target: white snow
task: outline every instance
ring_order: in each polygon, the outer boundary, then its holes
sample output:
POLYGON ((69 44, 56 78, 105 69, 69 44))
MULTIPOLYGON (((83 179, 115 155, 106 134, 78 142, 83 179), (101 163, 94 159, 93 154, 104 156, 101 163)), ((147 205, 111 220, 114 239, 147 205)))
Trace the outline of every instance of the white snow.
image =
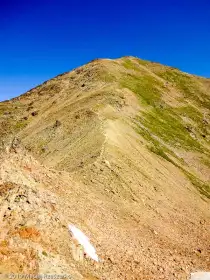
POLYGON ((75 239, 77 240, 79 244, 83 246, 84 250, 84 251, 89 257, 98 262, 99 261, 98 254, 97 256, 96 251, 92 244, 90 242, 88 237, 79 229, 75 226, 71 224, 68 226, 70 231, 75 239))
POLYGON ((196 273, 191 273, 191 277, 190 280, 210 280, 210 272, 194 272, 196 273))

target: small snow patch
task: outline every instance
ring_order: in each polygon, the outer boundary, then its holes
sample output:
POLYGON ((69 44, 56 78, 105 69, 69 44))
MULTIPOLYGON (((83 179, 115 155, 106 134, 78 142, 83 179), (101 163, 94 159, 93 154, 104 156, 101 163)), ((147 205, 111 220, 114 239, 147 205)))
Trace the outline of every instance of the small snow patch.
POLYGON ((69 230, 80 245, 82 245, 84 249, 84 252, 92 259, 98 262, 99 261, 98 254, 97 256, 96 251, 92 244, 90 242, 88 237, 80 230, 75 226, 73 225, 68 225, 69 230))
POLYGON ((190 280, 210 280, 210 272, 194 272, 196 273, 191 273, 191 277, 190 280))

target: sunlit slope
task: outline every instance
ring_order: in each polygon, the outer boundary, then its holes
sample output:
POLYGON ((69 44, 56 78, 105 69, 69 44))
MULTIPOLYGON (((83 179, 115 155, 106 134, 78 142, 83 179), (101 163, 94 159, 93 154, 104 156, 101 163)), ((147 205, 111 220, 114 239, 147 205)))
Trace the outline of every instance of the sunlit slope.
POLYGON ((3 271, 8 272, 15 266, 19 273, 23 267, 27 271, 27 263, 21 262, 18 256, 30 254, 30 259, 34 264, 32 272, 42 272, 53 266, 56 272, 65 271, 72 271, 77 279, 188 279, 191 271, 209 269, 209 231, 210 213, 209 200, 210 162, 209 127, 210 119, 209 106, 210 102, 209 79, 190 75, 173 68, 131 57, 125 57, 117 60, 104 59, 92 61, 88 64, 50 80, 15 99, 0 103, 0 217, 3 226, 0 237, 0 260, 3 266, 3 271), (78 264, 72 259, 71 248, 67 246, 71 242, 67 227, 67 223, 73 223, 90 236, 102 261, 97 268, 88 262, 78 264), (29 251, 21 251, 27 244, 29 251))
POLYGON ((117 129, 123 124, 130 130, 150 154, 169 162, 183 172, 204 196, 209 197, 209 140, 209 129, 210 80, 187 74, 176 69, 130 57, 126 57, 115 60, 97 60, 70 72, 50 80, 16 99, 0 104, 2 135, 18 134, 28 149, 36 154, 42 162, 54 167, 71 171, 80 171, 100 157, 108 138, 106 131, 110 131, 109 123, 115 127, 113 132, 117 138, 117 129))

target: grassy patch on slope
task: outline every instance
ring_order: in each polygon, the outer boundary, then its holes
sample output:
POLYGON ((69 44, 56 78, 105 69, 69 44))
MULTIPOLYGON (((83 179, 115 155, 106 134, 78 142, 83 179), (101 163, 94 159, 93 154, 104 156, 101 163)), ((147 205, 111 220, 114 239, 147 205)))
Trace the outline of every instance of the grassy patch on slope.
MULTIPOLYGON (((186 129, 186 124, 183 120, 180 115, 185 115, 196 121, 202 121, 202 114, 194 107, 189 105, 181 108, 173 108, 169 106, 162 100, 162 96, 166 90, 163 83, 154 77, 149 75, 146 73, 137 75, 133 74, 124 75, 120 83, 122 87, 128 88, 137 95, 141 103, 148 107, 146 111, 142 112, 142 118, 139 120, 144 127, 152 134, 156 136, 164 142, 171 145, 175 147, 181 147, 187 150, 202 151, 202 148, 198 140, 193 138, 191 133, 186 129)), ((129 59, 129 66, 131 62, 129 59)), ((173 78, 176 80, 176 77, 173 78)))
POLYGON ((184 168, 180 167, 180 168, 188 178, 191 182, 198 190, 202 195, 210 199, 210 185, 206 183, 203 182, 193 174, 185 170, 184 168))
POLYGON ((139 75, 139 76, 128 74, 123 77, 120 83, 121 86, 129 89, 135 93, 145 105, 156 106, 156 104, 160 102, 161 98, 161 92, 158 86, 162 88, 162 84, 158 81, 156 80, 152 77, 148 75, 139 75))
MULTIPOLYGON (((181 117, 187 117, 194 121, 201 129, 202 127, 203 114, 195 107, 190 105, 185 105, 179 108, 173 108, 167 105, 162 99, 162 95, 166 89, 160 81, 151 76, 146 73, 144 74, 140 73, 135 75, 129 74, 123 77, 121 81, 121 86, 129 89, 136 94, 143 105, 148 106, 137 119, 137 131, 148 143, 147 147, 150 151, 170 162, 177 167, 181 169, 191 182, 199 191, 203 195, 210 199, 210 186, 199 179, 193 174, 189 172, 182 167, 183 159, 179 158, 169 147, 180 147, 189 151, 194 151, 203 152, 203 148, 197 139, 193 137, 186 127, 186 123, 181 117), (173 161, 177 158, 177 162, 173 161)), ((184 74, 180 74, 178 70, 173 69, 164 75, 164 78, 169 81, 174 83, 184 94, 185 98, 197 102, 198 106, 201 106, 207 108, 206 100, 207 96, 203 93, 199 96, 198 86, 191 78, 184 74), (179 74, 170 74, 174 72, 179 74)), ((132 62, 130 61, 123 65, 128 69, 133 69, 132 62)))
POLYGON ((210 109, 210 97, 201 90, 201 88, 196 80, 197 79, 190 76, 177 70, 164 70, 166 71, 159 73, 155 73, 167 81, 171 82, 174 86, 178 88, 184 95, 184 97, 196 102, 196 103, 205 108, 210 109))
POLYGON ((139 69, 138 64, 144 66, 149 65, 147 64, 151 62, 137 58, 135 58, 135 62, 137 63, 134 63, 129 57, 125 57, 124 59, 123 57, 123 66, 127 69, 131 70, 140 71, 140 67, 139 69))
POLYGON ((123 66, 127 69, 132 70, 139 71, 141 70, 137 67, 138 66, 134 64, 129 58, 125 58, 123 61, 123 66))
POLYGON ((193 106, 189 105, 185 105, 187 106, 184 106, 177 108, 174 109, 176 112, 182 116, 187 117, 196 122, 198 122, 202 121, 203 117, 202 113, 197 109, 193 106))
POLYGON ((145 128, 144 128, 137 123, 137 131, 148 143, 147 148, 154 153, 172 163, 175 165, 177 165, 169 155, 171 155, 175 158, 177 158, 177 157, 174 152, 173 152, 160 142, 150 131, 145 128))
POLYGON ((201 149, 199 142, 194 139, 187 130, 184 125, 182 119, 171 110, 171 108, 154 108, 148 112, 143 112, 143 117, 141 123, 151 131, 155 135, 161 139, 165 142, 175 147, 180 146, 187 150, 195 150, 200 151, 201 149))

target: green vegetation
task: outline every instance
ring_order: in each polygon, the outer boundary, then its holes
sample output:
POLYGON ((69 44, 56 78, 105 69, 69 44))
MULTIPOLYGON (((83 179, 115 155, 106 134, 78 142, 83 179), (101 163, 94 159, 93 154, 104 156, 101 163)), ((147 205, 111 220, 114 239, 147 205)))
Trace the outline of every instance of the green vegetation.
POLYGON ((135 58, 135 62, 133 62, 130 58, 126 57, 123 60, 123 66, 127 69, 138 71, 141 71, 141 68, 137 66, 139 65, 137 64, 144 66, 148 65, 151 62, 137 58, 135 58))
POLYGON ((11 108, 12 107, 5 103, 0 103, 0 116, 7 112, 8 114, 10 112, 11 108))
POLYGON ((14 125, 14 129, 19 130, 27 126, 28 122, 25 120, 21 120, 17 121, 14 125))
POLYGON ((139 116, 138 120, 141 124, 137 128, 138 133, 147 140, 151 144, 147 146, 149 150, 168 161, 180 169, 181 169, 191 182, 199 191, 200 193, 210 199, 210 187, 208 184, 204 183, 194 175, 184 169, 181 165, 184 161, 182 159, 177 157, 174 152, 162 144, 162 142, 168 143, 176 145, 176 142, 180 143, 181 147, 191 150, 197 150, 202 151, 200 145, 184 131, 184 128, 179 119, 178 116, 172 116, 170 112, 160 111, 156 108, 155 110, 157 115, 151 113, 143 113, 143 115, 146 115, 146 119, 140 118, 139 116), (177 159, 180 163, 180 165, 175 162, 169 155, 170 155, 177 159), (142 124, 147 127, 142 129, 142 124))
POLYGON ((166 143, 175 146, 180 146, 187 150, 202 151, 202 148, 198 141, 192 137, 190 133, 187 129, 185 123, 179 115, 186 115, 192 119, 202 121, 202 115, 195 107, 191 106, 185 106, 181 108, 173 108, 169 106, 161 99, 162 95, 162 92, 166 90, 162 82, 146 74, 144 75, 135 75, 127 74, 121 81, 121 86, 129 89, 135 93, 139 98, 141 104, 148 105, 151 107, 146 111, 142 112, 142 117, 139 121, 149 132, 157 137, 166 143))
POLYGON ((116 81, 116 77, 112 74, 107 71, 102 71, 99 73, 97 73, 97 78, 101 81, 107 83, 111 83, 116 81))
POLYGON ((210 185, 206 183, 204 183, 194 175, 191 173, 182 168, 181 168, 182 170, 191 182, 198 190, 203 196, 205 196, 210 199, 210 185))
POLYGON ((177 70, 170 70, 172 69, 159 73, 155 73, 166 80, 170 82, 175 86, 183 93, 185 98, 187 98, 208 109, 210 109, 210 97, 202 91, 198 81, 196 81, 196 79, 191 76, 181 72, 177 70))
POLYGON ((202 158, 202 160, 201 160, 203 163, 204 164, 208 167, 210 168, 210 160, 206 158, 202 158))
POLYGON ((145 60, 144 60, 137 58, 136 61, 141 65, 145 66, 149 64, 150 63, 152 62, 145 60))
POLYGON ((149 147, 151 146, 148 147, 150 150, 151 151, 156 154, 160 156, 170 162, 174 164, 173 160, 170 159, 170 158, 166 153, 163 148, 158 145, 157 146, 153 146, 149 147))
POLYGON ((123 62, 123 66, 127 69, 131 70, 140 71, 140 69, 136 66, 138 65, 134 65, 136 64, 132 62, 129 58, 125 58, 123 62))
POLYGON ((194 130, 195 130, 203 137, 203 141, 205 139, 206 142, 208 142, 208 138, 207 140, 206 135, 208 135, 208 124, 206 124, 203 120, 203 115, 196 107, 188 105, 189 106, 185 106, 178 108, 174 109, 174 110, 177 114, 183 116, 181 117, 186 117, 190 119, 194 122, 194 130))
POLYGON ((38 138, 36 143, 36 147, 35 145, 36 149, 41 153, 39 154, 43 154, 47 146, 47 145, 50 141, 50 139, 44 138, 46 139, 42 138, 41 139, 39 138, 38 138))
POLYGON ((175 154, 169 149, 158 141, 147 129, 140 127, 142 126, 137 125, 137 132, 150 144, 146 146, 148 147, 148 149, 159 156, 160 156, 175 165, 177 164, 169 157, 169 154, 173 156, 175 158, 177 158, 175 154))
POLYGON ((136 93, 142 103, 146 105, 155 106, 159 103, 160 103, 161 97, 161 90, 158 88, 163 88, 163 87, 162 83, 157 80, 149 75, 145 75, 139 76, 129 74, 125 76, 124 75, 120 83, 121 87, 127 88, 136 93))
POLYGON ((177 167, 183 171, 183 172, 188 178, 191 182, 198 190, 202 195, 210 199, 210 185, 205 183, 204 183, 194 175, 191 173, 187 171, 180 165, 175 162, 173 162, 175 161, 168 156, 170 155, 174 156, 173 157, 178 159, 180 163, 183 163, 183 160, 179 158, 170 150, 166 147, 162 145, 155 139, 144 129, 139 129, 138 127, 138 132, 152 145, 148 146, 147 146, 149 150, 161 157, 170 162, 177 167))
POLYGON ((108 73, 106 75, 105 73, 102 77, 102 80, 107 83, 115 82, 116 80, 115 76, 109 73, 108 73))
POLYGON ((44 251, 42 251, 42 254, 47 257, 49 255, 44 251))
POLYGON ((198 122, 202 121, 203 117, 202 113, 197 109, 194 106, 188 105, 174 109, 177 113, 178 114, 180 114, 182 116, 187 117, 196 122, 198 122))
POLYGON ((175 114, 171 108, 153 108, 151 111, 142 113, 143 118, 141 119, 141 123, 151 131, 155 135, 161 139, 165 142, 174 146, 180 146, 188 150, 195 150, 200 151, 201 149, 199 142, 192 138, 190 134, 185 127, 182 120, 179 116, 175 114))
MULTIPOLYGON (((202 153, 205 151, 203 147, 196 138, 192 137, 191 132, 188 127, 188 123, 182 117, 187 117, 193 121, 195 125, 192 124, 192 128, 202 135, 208 132, 203 121, 203 115, 198 108, 208 108, 210 104, 209 98, 201 89, 198 82, 191 77, 174 69, 170 69, 158 75, 168 81, 169 81, 183 93, 185 98, 197 105, 192 105, 185 102, 183 106, 178 108, 171 107, 162 100, 162 93, 167 91, 163 83, 146 73, 140 73, 123 75, 120 84, 121 86, 129 89, 137 95, 141 104, 145 106, 145 108, 137 118, 136 127, 137 131, 148 143, 147 148, 152 152, 170 162, 184 172, 193 185, 198 189, 200 193, 210 199, 210 186, 182 167, 184 163, 183 159, 178 157, 169 147, 180 147, 183 149, 190 151, 196 151, 202 153)), ((128 59, 126 59, 123 64, 125 68, 135 70, 133 63, 128 59)), ((208 161, 206 165, 210 166, 208 161)))

